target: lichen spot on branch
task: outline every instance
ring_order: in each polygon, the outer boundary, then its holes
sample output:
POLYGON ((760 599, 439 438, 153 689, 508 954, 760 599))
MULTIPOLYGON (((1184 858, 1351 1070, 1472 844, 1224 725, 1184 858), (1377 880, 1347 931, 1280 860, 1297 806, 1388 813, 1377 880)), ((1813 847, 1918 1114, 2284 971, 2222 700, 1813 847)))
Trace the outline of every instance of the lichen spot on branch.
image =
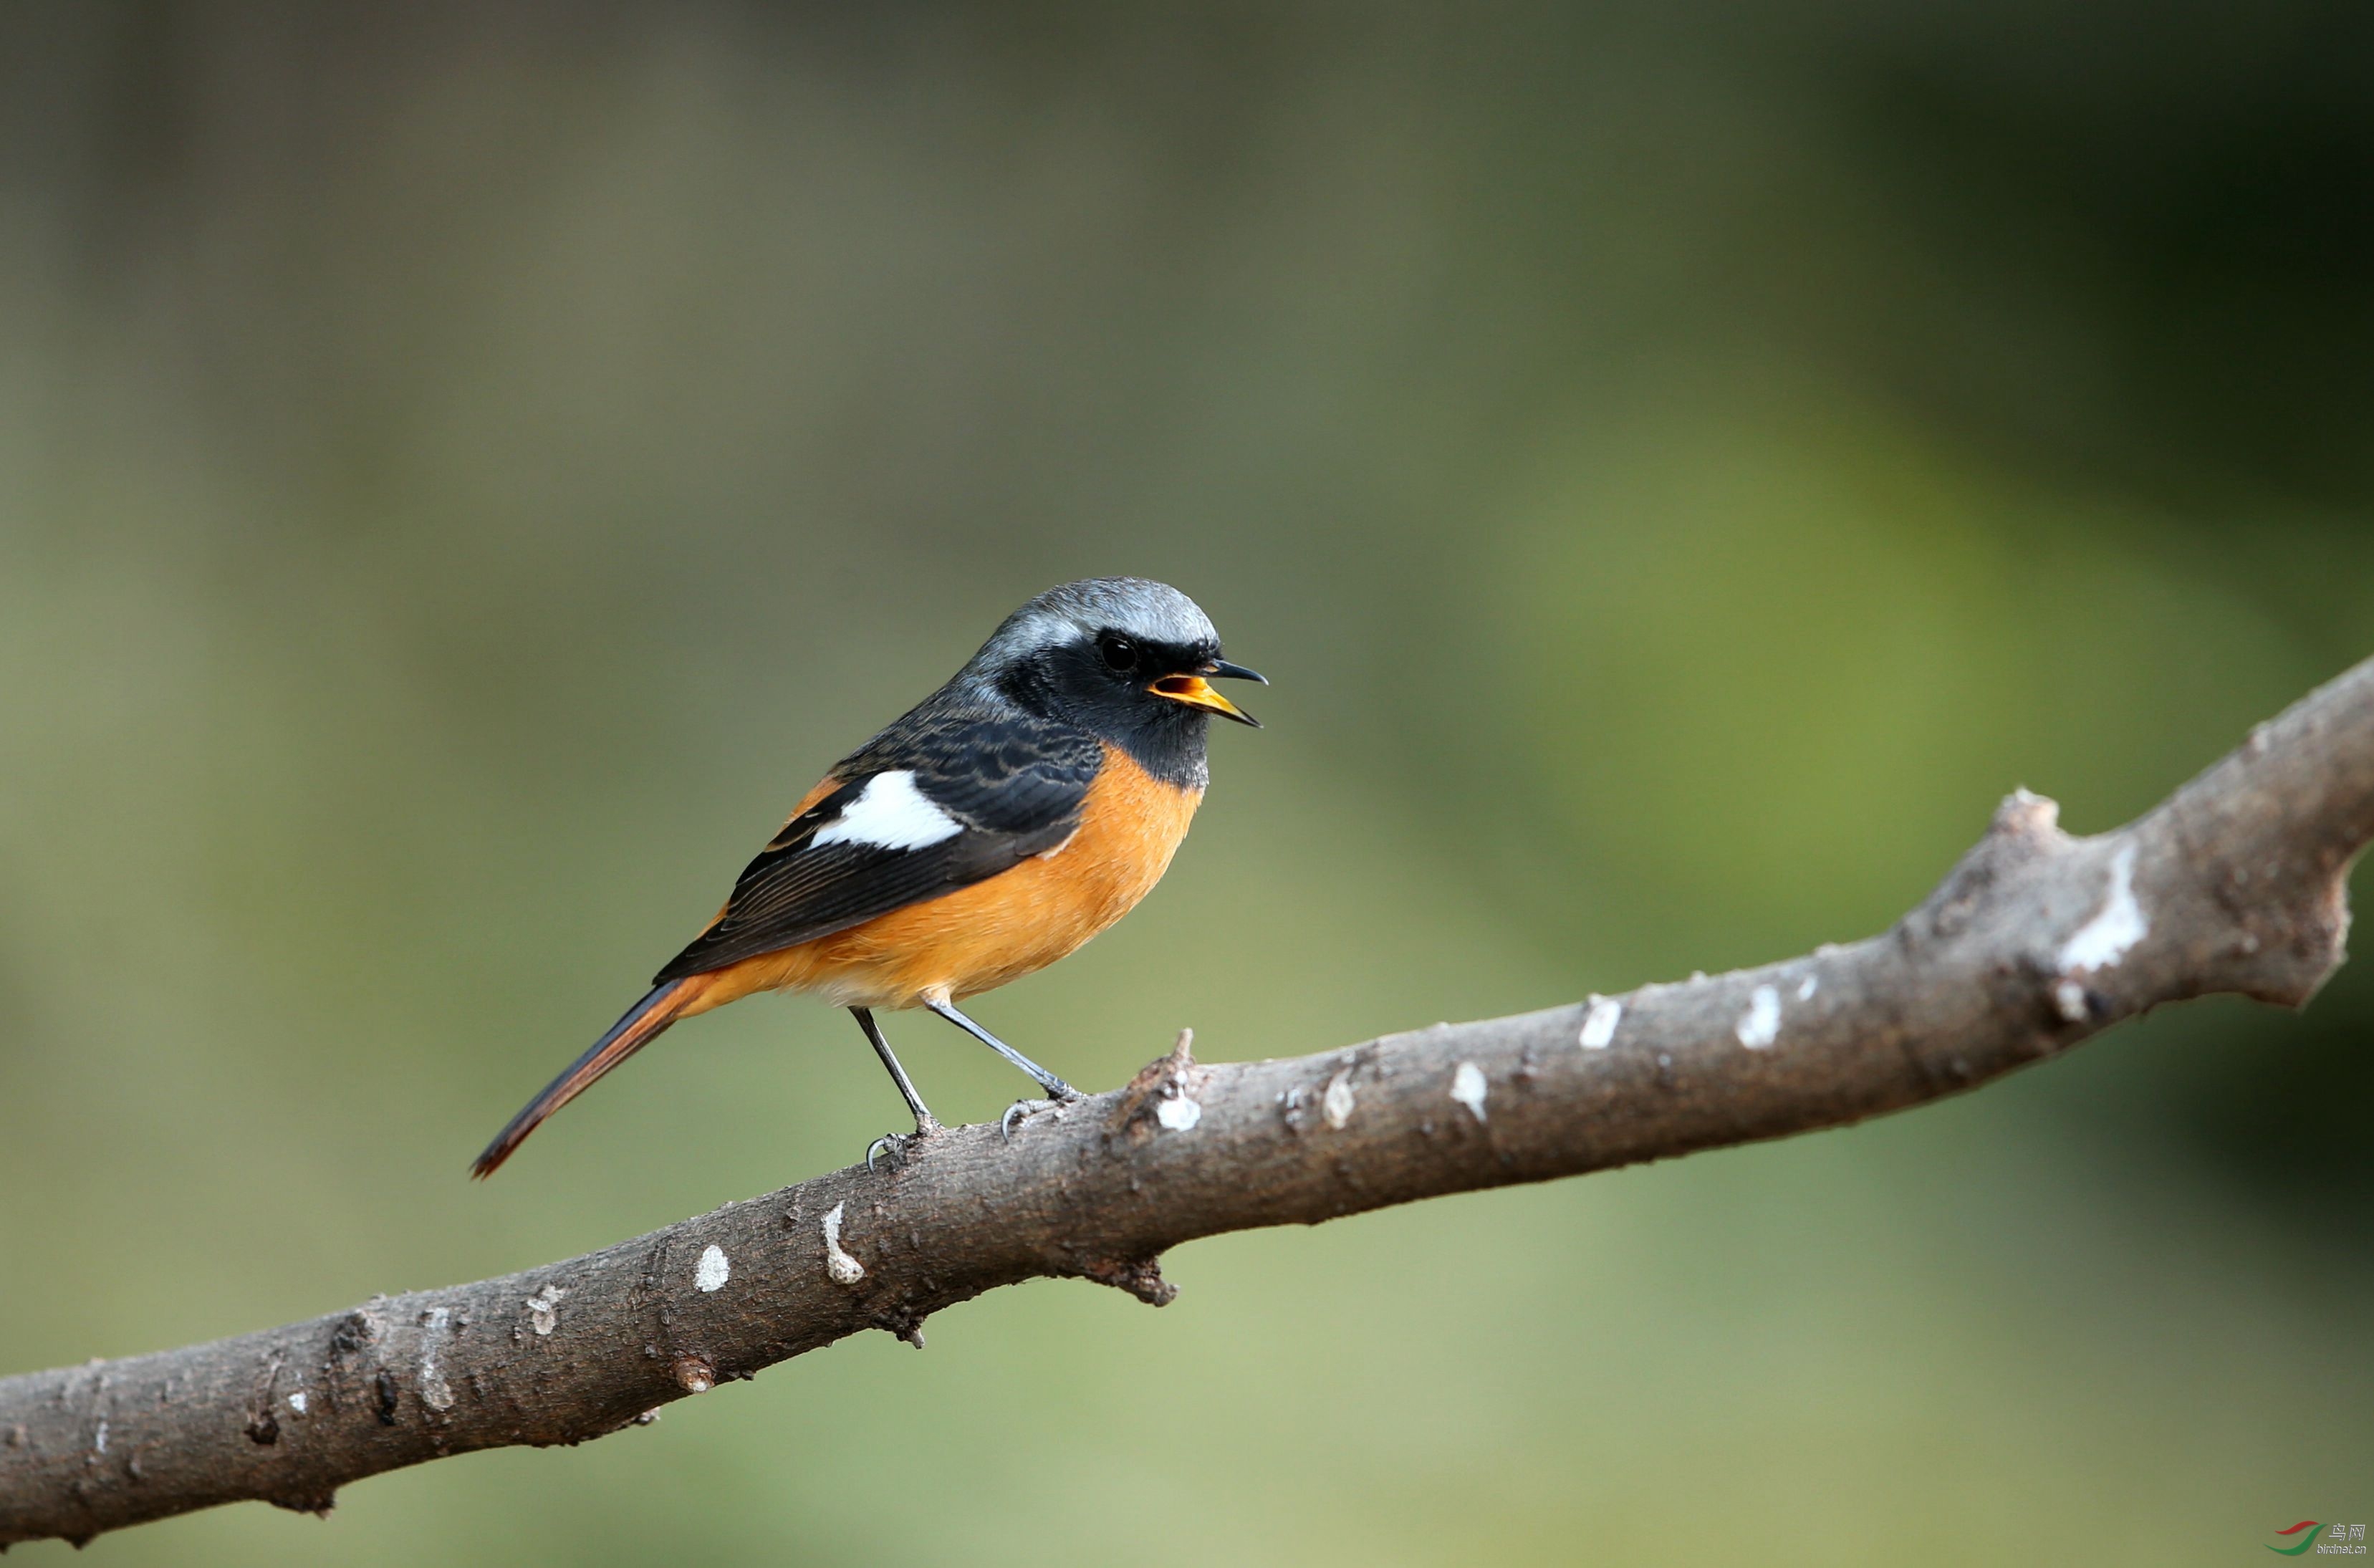
POLYGON ((1622 1001, 1594 994, 1590 998, 1586 1013, 1579 1036, 1579 1044, 1583 1049, 1605 1049, 1612 1044, 1624 1011, 1622 1001))
POLYGON ((558 1304, 566 1292, 563 1288, 547 1283, 525 1300, 534 1331, 538 1337, 548 1336, 556 1327, 558 1304))
POLYGON ((450 1329, 451 1309, 443 1306, 428 1308, 421 1316, 422 1347, 418 1369, 419 1390, 423 1403, 432 1410, 441 1411, 451 1409, 455 1402, 455 1394, 439 1364, 440 1338, 450 1329))
POLYGON ((713 1293, 727 1283, 731 1277, 730 1259, 720 1246, 712 1244, 705 1248, 697 1261, 694 1282, 699 1290, 704 1293, 713 1293))
POLYGON ((2086 989, 2076 980, 2064 978, 2055 984, 2052 992, 2056 1011, 2064 1021, 2071 1024, 2084 1024, 2089 1020, 2090 1009, 2086 989))
POLYGON ((1466 1107, 1479 1124, 1487 1120, 1486 1102, 1489 1087, 1484 1073, 1474 1061, 1461 1061, 1455 1070, 1450 1093, 1451 1099, 1466 1107))
POLYGON ((2127 952, 2148 934, 2149 921, 2133 888, 2137 848, 2131 841, 2121 846, 2111 858, 2110 888, 2102 908, 2063 944, 2058 956, 2058 968, 2064 974, 2100 970, 2116 965, 2127 952))
POLYGON ((1158 1103, 1156 1113, 1158 1122, 1165 1129, 1175 1131, 1184 1131, 1193 1129, 1201 1120, 1202 1109, 1198 1102, 1190 1096, 1174 1079, 1169 1091, 1158 1103))
POLYGON ((1322 1105, 1324 1118, 1329 1128, 1340 1130, 1347 1124, 1356 1107, 1355 1098, 1349 1082, 1349 1070, 1337 1071, 1331 1079, 1323 1091, 1322 1105))
POLYGON ((842 1246, 840 1239, 846 1204, 837 1203, 821 1218, 821 1229, 829 1277, 837 1284, 852 1287, 865 1273, 864 1266, 842 1246))
POLYGON ((1751 993, 1749 1008, 1737 1023, 1734 1032, 1742 1046, 1750 1049, 1763 1049, 1770 1047, 1777 1041, 1781 1017, 1781 1007, 1777 989, 1769 985, 1759 985, 1751 993))

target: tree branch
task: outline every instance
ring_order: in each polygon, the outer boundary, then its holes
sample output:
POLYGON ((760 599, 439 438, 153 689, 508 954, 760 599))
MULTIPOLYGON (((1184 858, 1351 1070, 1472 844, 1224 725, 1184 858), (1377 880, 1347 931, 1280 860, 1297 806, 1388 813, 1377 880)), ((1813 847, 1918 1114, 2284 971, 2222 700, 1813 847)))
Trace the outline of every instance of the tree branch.
POLYGON ((0 1379, 0 1543, 57 1536, 79 1542, 112 1528, 237 1499, 326 1512, 339 1485, 397 1467, 490 1446, 575 1443, 645 1421, 657 1407, 871 1328, 920 1343, 926 1316, 994 1287, 1040 1276, 1091 1278, 1160 1305, 1173 1295, 1157 1265, 1167 1247, 1216 1233, 1334 1217, 1449 1192, 1561 1176, 1842 1124, 1946 1095, 2051 1055, 2157 1004, 2220 991, 2302 1005, 2342 959, 2347 867, 2374 833, 2374 660, 2314 693, 2142 819, 2091 839, 2063 834, 2051 802, 2016 792, 1940 888, 1886 934, 1777 965, 1514 1017, 1433 1027, 1316 1056, 1205 1067, 1181 1044, 1123 1088, 1028 1120, 1007 1143, 994 1126, 955 1129, 879 1175, 847 1168, 569 1261, 477 1283, 382 1298, 332 1316, 179 1350, 0 1379))

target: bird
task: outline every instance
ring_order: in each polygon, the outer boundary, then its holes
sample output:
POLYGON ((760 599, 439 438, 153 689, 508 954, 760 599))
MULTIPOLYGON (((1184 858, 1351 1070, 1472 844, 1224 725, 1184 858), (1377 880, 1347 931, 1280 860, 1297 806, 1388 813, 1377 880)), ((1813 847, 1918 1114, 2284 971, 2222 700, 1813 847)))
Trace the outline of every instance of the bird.
MULTIPOLYGON (((474 1177, 489 1176, 544 1120, 674 1024, 762 990, 804 992, 849 1011, 906 1102, 919 1141, 942 1130, 888 1044, 875 1013, 923 1008, 954 1024, 1028 1074, 1057 1103, 1080 1094, 970 1018, 957 1003, 1061 960, 1129 912, 1163 876, 1206 790, 1208 727, 1215 717, 1259 729, 1259 722, 1209 683, 1265 678, 1224 658, 1213 623, 1188 595, 1158 580, 1111 576, 1049 588, 1015 610, 943 686, 829 769, 741 873, 719 913, 609 1030, 515 1115, 472 1164, 474 1177)), ((910 1134, 877 1139, 867 1158, 887 1145, 904 1151, 910 1134)))

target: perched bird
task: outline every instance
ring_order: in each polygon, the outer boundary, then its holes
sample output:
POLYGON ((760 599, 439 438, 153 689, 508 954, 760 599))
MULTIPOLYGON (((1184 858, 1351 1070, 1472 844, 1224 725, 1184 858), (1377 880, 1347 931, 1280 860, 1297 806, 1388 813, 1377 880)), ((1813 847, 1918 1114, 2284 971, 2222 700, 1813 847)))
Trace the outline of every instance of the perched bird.
POLYGON ((802 990, 850 1010, 904 1097, 921 1138, 940 1129, 876 1024, 874 1011, 927 1008, 976 1037, 1064 1101, 1078 1093, 958 1011, 957 1001, 1031 973, 1068 954, 1128 912, 1163 875, 1205 790, 1207 727, 1213 715, 1259 726, 1208 681, 1264 678, 1223 658, 1212 623, 1184 593, 1152 580, 1115 577, 1072 582, 1042 592, 1014 612, 947 684, 828 771, 741 875, 723 909, 617 1024, 513 1117, 474 1163, 474 1176, 490 1176, 543 1120, 674 1024, 761 990, 802 990))

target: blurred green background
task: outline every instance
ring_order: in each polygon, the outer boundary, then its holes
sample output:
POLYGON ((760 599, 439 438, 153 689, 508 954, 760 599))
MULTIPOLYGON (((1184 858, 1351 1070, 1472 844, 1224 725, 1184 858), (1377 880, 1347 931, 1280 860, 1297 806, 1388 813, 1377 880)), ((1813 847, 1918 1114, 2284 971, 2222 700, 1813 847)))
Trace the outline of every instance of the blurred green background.
MULTIPOLYGON (((564 1115, 488 1187, 463 1179, 482 1140, 638 993, 819 768, 941 680, 1014 603, 1056 579, 1125 570, 1177 582, 1272 679, 1262 733, 1218 734, 1210 803, 1160 893, 1079 958, 982 1002, 981 1017, 1081 1084, 1111 1087, 1191 1024, 1209 1058, 1286 1054, 1781 955, 1881 929, 1933 885, 2015 784, 2054 794, 2080 831, 2123 821, 2374 643, 2374 14, 2361 4, 1679 3, 1581 7, 17 4, 0 9, 0 1340, 4 1371, 226 1334, 581 1251, 853 1159, 899 1106, 844 1016, 767 999, 689 1024, 564 1115)), ((1980 1094, 1849 1131, 1181 1250, 1168 1311, 1075 1282, 1011 1290, 934 1319, 923 1355, 877 1335, 798 1361, 582 1450, 477 1455, 357 1485, 326 1525, 248 1504, 101 1539, 95 1563, 2251 1562, 2283 1525, 2373 1515, 2374 981, 2351 969, 2304 1018, 2221 1001, 2171 1012, 1980 1094)), ((942 1114, 990 1117, 1022 1084, 949 1029, 899 1017, 891 1033, 942 1114)))

